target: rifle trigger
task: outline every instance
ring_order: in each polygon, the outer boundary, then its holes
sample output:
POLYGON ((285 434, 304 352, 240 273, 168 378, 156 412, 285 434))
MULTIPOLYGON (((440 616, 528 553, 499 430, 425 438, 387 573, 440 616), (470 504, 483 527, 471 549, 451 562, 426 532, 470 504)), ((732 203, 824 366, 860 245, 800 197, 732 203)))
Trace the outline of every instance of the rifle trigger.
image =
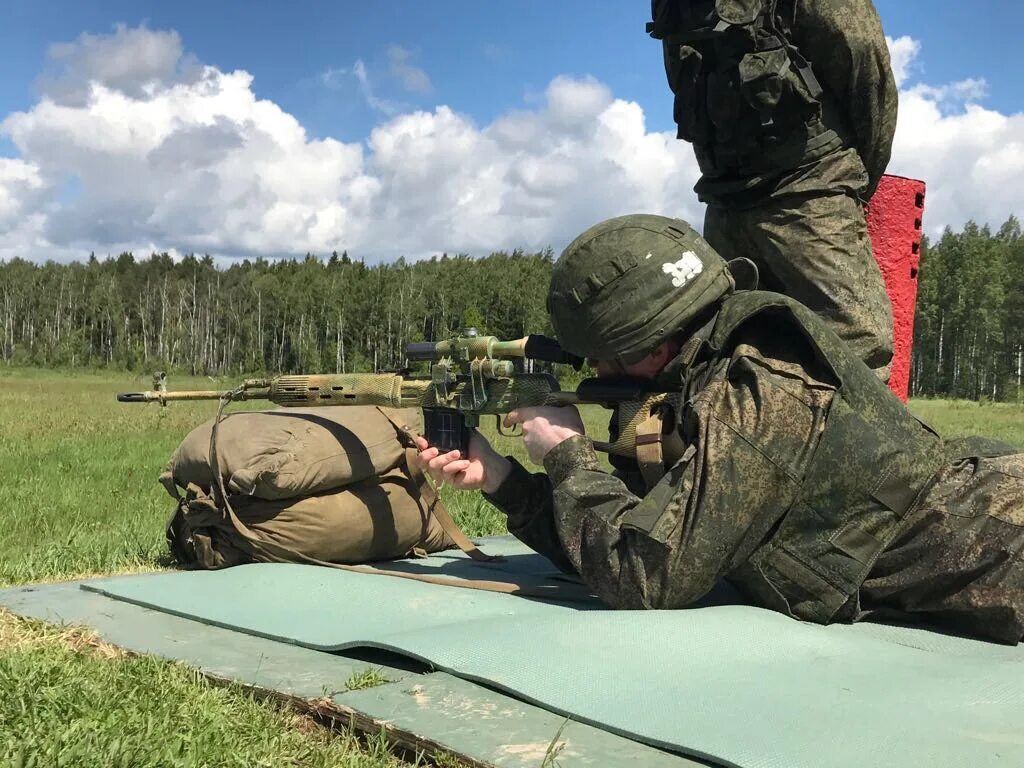
POLYGON ((502 427, 502 418, 500 414, 495 414, 497 431, 498 431, 499 435, 506 437, 522 437, 522 430, 520 426, 516 425, 509 432, 505 432, 502 427))

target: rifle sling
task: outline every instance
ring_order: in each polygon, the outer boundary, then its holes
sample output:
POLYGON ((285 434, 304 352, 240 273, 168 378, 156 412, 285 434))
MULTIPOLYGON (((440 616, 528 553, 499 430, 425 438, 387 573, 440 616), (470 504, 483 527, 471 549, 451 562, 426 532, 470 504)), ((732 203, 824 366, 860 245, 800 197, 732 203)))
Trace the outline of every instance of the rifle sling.
POLYGON ((422 497, 427 504, 429 515, 433 515, 444 532, 465 554, 475 561, 481 562, 500 561, 501 558, 488 555, 478 548, 459 527, 451 517, 444 503, 421 469, 417 460, 418 449, 415 442, 418 433, 410 426, 398 424, 385 409, 378 406, 378 411, 392 424, 405 447, 405 464, 410 477, 417 486, 422 497))

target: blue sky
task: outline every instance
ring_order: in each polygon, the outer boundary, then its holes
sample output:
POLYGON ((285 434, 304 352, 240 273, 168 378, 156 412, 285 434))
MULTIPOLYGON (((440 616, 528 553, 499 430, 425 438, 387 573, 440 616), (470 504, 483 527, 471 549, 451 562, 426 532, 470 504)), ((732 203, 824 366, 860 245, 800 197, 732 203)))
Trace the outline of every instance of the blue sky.
MULTIPOLYGON (((81 47, 82 35, 112 36, 116 25, 178 35, 180 52, 225 74, 238 70, 251 74, 250 93, 296 119, 310 140, 327 139, 363 150, 362 169, 372 185, 389 183, 379 170, 380 150, 368 141, 373 130, 385 125, 415 141, 418 129, 406 118, 420 109, 444 123, 438 110, 445 105, 486 139, 500 121, 518 113, 552 116, 552 82, 597 83, 604 95, 574 90, 567 103, 602 115, 611 98, 637 104, 646 123, 639 141, 673 129, 658 45, 643 34, 649 3, 531 0, 501 3, 454 1, 410 2, 379 1, 202 3, 186 0, 172 3, 84 0, 61 2, 10 0, 0 32, 4 76, 0 81, 0 121, 16 113, 35 113, 43 93, 64 74, 50 47, 55 42, 81 47)), ((981 119, 980 112, 1005 118, 1005 125, 985 136, 1018 137, 1015 118, 1024 110, 1024 80, 1018 59, 1024 7, 1020 0, 935 1, 877 0, 887 36, 913 38, 915 52, 903 88, 925 87, 906 102, 921 131, 939 116, 950 119, 945 145, 932 147, 932 157, 954 153, 956 143, 978 134, 952 118, 981 119)), ((35 242, 80 249, 90 243, 80 226, 62 229, 55 224, 80 197, 99 200, 87 170, 101 161, 78 155, 62 168, 41 156, 45 115, 30 126, 0 128, 0 156, 23 160, 19 179, 36 191, 36 209, 46 218, 35 242), (36 168, 40 176, 30 184, 22 178, 36 168), (55 237, 58 230, 75 234, 55 237)), ((131 212, 143 224, 121 237, 104 226, 110 247, 132 243, 177 249, 206 246, 230 254, 253 250, 239 240, 153 225, 153 211, 131 212)), ((908 132, 903 155, 894 158, 896 172, 953 176, 964 169, 914 155, 915 144, 908 132)), ((429 241, 402 247, 427 253, 433 248, 469 246, 482 244, 449 228, 429 241)), ((939 211, 933 223, 957 225, 957 194, 938 190, 939 211)), ((558 245, 570 232, 538 228, 519 245, 558 245)), ((973 172, 981 173, 988 163, 1016 169, 1017 155, 1010 158, 974 157, 973 172)), ((973 216, 1000 217, 1005 211, 997 206, 970 211, 973 216)), ((699 219, 699 206, 689 197, 680 210, 699 219)), ((101 207, 97 201, 80 215, 95 218, 101 207)), ((598 137, 588 145, 592 151, 609 151, 598 137)), ((79 134, 89 132, 89 116, 81 114, 79 134)), ((523 168, 501 170, 506 177, 528 174, 523 168)), ((693 168, 681 159, 678 171, 693 176, 693 168)), ((0 231, 0 258, 10 256, 0 231)), ((601 212, 610 210, 604 200, 592 201, 601 212)), ((409 208, 425 216, 423 200, 409 208)), ((125 214, 110 208, 112 219, 125 214)))
MULTIPOLYGON (((651 130, 667 130, 671 119, 657 45, 642 33, 648 7, 646 2, 578 0, 523 0, 516 2, 341 0, 334 2, 142 2, 126 0, 82 0, 61 2, 14 0, 5 4, 5 21, 0 30, 5 76, 0 82, 0 114, 29 107, 36 97, 33 83, 46 66, 46 49, 51 42, 71 41, 84 32, 107 33, 116 24, 178 30, 187 51, 223 70, 244 69, 255 75, 254 90, 298 117, 312 134, 356 141, 367 134, 378 116, 355 94, 328 90, 319 79, 320 74, 364 60, 370 72, 387 67, 385 48, 394 43, 414 53, 414 62, 430 76, 431 92, 417 95, 383 84, 380 96, 400 100, 404 106, 428 108, 443 102, 483 123, 542 90, 558 74, 593 75, 618 95, 638 101, 645 109, 651 130)), ((880 0, 877 4, 887 36, 909 35, 923 43, 917 75, 933 83, 983 77, 990 87, 983 103, 1005 113, 1024 110, 1024 66, 1019 63, 1024 4, 1018 0, 880 0)))

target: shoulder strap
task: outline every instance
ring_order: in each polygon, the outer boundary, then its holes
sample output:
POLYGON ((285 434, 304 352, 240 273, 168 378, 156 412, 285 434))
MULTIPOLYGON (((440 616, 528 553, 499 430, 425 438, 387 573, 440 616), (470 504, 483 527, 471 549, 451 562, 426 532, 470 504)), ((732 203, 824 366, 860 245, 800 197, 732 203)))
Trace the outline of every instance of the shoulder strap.
POLYGON ((789 58, 795 66, 796 70, 812 98, 816 100, 820 99, 824 92, 814 72, 811 64, 781 30, 777 23, 777 8, 778 0, 771 0, 765 7, 765 25, 786 51, 789 58))
POLYGON ((648 492, 661 480, 665 473, 662 439, 662 411, 661 407, 655 407, 649 415, 636 425, 636 458, 641 474, 644 479, 648 492))

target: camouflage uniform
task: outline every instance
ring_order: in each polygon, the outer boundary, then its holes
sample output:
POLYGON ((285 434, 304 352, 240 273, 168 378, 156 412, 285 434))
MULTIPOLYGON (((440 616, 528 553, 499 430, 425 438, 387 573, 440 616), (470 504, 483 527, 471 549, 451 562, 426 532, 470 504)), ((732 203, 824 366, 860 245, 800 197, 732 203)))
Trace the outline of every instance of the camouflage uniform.
POLYGON ((679 138, 692 142, 703 175, 695 187, 700 199, 708 204, 703 235, 725 258, 748 257, 758 265, 762 288, 790 295, 827 319, 833 328, 878 375, 886 380, 892 355, 892 310, 868 237, 862 204, 872 195, 888 163, 897 115, 897 91, 879 18, 869 0, 654 0, 652 34, 663 41, 666 71, 674 96, 679 138))
POLYGON ((577 572, 604 601, 615 608, 680 608, 694 603, 724 577, 761 605, 809 621, 855 620, 873 614, 902 618, 921 617, 1000 642, 1017 643, 1024 635, 1024 455, 1003 444, 982 440, 946 442, 912 416, 817 316, 789 299, 764 292, 745 292, 726 299, 703 339, 661 373, 661 384, 682 389, 686 403, 676 422, 686 450, 648 493, 634 466, 624 465, 613 475, 602 470, 588 438, 576 436, 552 449, 545 458, 546 474, 530 474, 520 464, 490 499, 508 514, 509 531, 563 568, 577 572))

